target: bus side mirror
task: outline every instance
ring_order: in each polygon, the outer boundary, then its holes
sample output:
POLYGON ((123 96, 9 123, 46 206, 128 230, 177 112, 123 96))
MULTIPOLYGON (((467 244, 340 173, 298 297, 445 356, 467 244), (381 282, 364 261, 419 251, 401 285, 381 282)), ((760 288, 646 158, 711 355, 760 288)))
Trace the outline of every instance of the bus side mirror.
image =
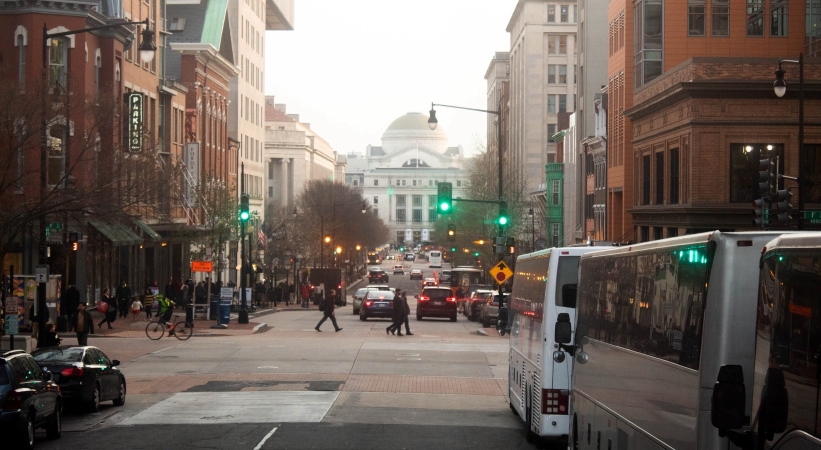
POLYGON ((560 313, 558 316, 555 328, 554 335, 554 341, 558 344, 568 344, 571 342, 572 334, 570 319, 568 313, 560 313))
POLYGON ((743 427, 745 422, 745 404, 746 400, 742 366, 738 365, 725 365, 720 368, 711 399, 711 422, 714 427, 719 429, 719 436, 726 436, 726 430, 737 429, 743 427))
POLYGON ((785 381, 782 369, 770 368, 767 372, 765 380, 765 384, 762 390, 761 403, 759 414, 760 422, 760 426, 759 430, 764 434, 767 439, 772 439, 774 433, 781 433, 786 429, 788 414, 788 393, 785 387, 785 381))

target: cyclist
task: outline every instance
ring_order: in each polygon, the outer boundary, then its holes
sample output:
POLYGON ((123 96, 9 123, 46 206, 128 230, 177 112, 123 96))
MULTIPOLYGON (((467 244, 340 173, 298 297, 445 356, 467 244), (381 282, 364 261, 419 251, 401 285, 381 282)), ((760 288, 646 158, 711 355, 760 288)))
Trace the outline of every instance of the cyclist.
MULTIPOLYGON (((155 299, 159 302, 159 312, 160 318, 158 322, 163 325, 170 320, 173 313, 174 302, 164 296, 165 295, 158 294, 155 299)), ((169 336, 174 333, 174 327, 173 323, 169 323, 169 336)))

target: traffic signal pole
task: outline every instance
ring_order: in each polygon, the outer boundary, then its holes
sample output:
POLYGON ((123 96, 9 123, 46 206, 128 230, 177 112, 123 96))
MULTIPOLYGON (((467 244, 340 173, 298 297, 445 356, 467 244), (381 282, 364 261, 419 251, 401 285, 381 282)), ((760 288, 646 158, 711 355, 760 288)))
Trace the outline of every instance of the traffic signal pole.
POLYGON ((237 320, 238 324, 245 324, 249 323, 246 294, 247 278, 247 270, 246 259, 247 255, 245 249, 245 227, 246 223, 249 218, 248 209, 248 203, 249 199, 244 189, 244 162, 241 165, 241 187, 240 216, 240 239, 242 259, 241 264, 241 275, 240 292, 241 306, 237 320))

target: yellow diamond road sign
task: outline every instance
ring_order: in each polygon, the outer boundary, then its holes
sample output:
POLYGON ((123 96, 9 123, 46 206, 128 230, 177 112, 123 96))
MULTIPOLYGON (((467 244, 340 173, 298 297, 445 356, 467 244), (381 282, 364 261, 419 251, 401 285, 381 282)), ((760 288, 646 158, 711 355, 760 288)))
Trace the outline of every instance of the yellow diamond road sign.
POLYGON ((501 261, 488 271, 496 282, 500 285, 504 284, 513 274, 504 261, 501 261))

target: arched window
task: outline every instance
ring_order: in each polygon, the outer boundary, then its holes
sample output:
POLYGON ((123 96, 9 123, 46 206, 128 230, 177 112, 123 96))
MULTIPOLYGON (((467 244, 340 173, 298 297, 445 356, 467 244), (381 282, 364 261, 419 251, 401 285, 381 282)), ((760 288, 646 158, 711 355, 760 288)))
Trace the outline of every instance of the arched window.
POLYGON ((52 38, 51 40, 49 54, 49 81, 52 85, 57 84, 64 87, 66 86, 67 45, 66 39, 58 38, 52 38))
POLYGON ((18 82, 22 88, 25 84, 25 39, 23 35, 19 34, 16 40, 16 44, 18 48, 18 82))
POLYGON ((47 181, 49 186, 56 186, 62 183, 64 172, 64 165, 65 147, 68 136, 67 127, 63 124, 52 124, 49 129, 48 136, 48 160, 47 181))

